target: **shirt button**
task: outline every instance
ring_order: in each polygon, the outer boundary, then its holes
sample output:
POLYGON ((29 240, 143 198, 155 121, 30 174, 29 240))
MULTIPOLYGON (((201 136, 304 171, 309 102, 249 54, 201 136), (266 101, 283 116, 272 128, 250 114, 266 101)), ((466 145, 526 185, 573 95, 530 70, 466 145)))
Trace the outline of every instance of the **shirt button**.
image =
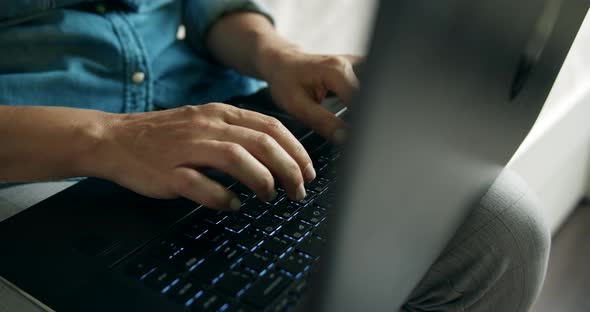
POLYGON ((131 76, 133 82, 136 84, 140 84, 144 82, 145 80, 145 73, 141 72, 135 72, 134 74, 133 72, 132 78, 131 76))
POLYGON ((184 25, 179 25, 176 36, 177 40, 184 40, 186 37, 186 29, 184 25))

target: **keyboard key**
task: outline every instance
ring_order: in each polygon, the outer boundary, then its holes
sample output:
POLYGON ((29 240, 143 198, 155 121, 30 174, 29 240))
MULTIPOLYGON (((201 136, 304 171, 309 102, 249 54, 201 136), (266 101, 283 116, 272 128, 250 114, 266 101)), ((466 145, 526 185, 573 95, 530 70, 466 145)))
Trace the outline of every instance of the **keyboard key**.
POLYGON ((323 220, 326 214, 326 210, 314 204, 315 205, 310 205, 304 208, 300 214, 299 212, 298 218, 315 225, 316 224, 323 220))
POLYGON ((276 188, 277 195, 275 199, 266 203, 273 206, 278 204, 279 203, 284 199, 286 194, 284 190, 283 189, 279 187, 280 188, 276 188))
POLYGON ((212 229, 208 231, 198 239, 186 245, 186 252, 195 257, 199 258, 203 258, 216 248, 220 246, 226 242, 229 237, 227 233, 220 231, 216 229, 212 229))
POLYGON ((302 207, 307 205, 315 199, 317 195, 316 193, 312 191, 308 191, 307 194, 307 196, 302 201, 298 201, 286 200, 287 203, 293 205, 300 206, 302 207))
POLYGON ((289 297, 285 297, 281 299, 272 307, 272 311, 276 312, 280 312, 289 311, 289 306, 294 304, 294 302, 291 302, 289 297))
POLYGON ((229 266, 235 262, 244 253, 243 249, 233 244, 228 244, 208 257, 192 271, 191 276, 208 283, 212 282, 217 277, 229 266))
POLYGON ((329 158, 328 158, 321 156, 320 157, 316 157, 313 161, 315 170, 319 173, 323 171, 324 169, 330 162, 329 158))
POLYGON ((227 212, 215 210, 206 207, 202 207, 195 213, 195 217, 200 218, 204 220, 206 220, 214 224, 218 224, 219 223, 224 219, 226 218, 229 213, 227 212))
POLYGON ((233 241, 242 246, 250 250, 263 240, 267 236, 263 232, 256 230, 252 228, 247 228, 239 234, 235 236, 233 241))
POLYGON ((156 290, 161 291, 174 282, 180 278, 180 274, 172 269, 166 268, 158 267, 144 279, 144 283, 150 287, 156 290))
POLYGON ((304 272, 313 261, 312 260, 301 255, 297 253, 290 253, 279 261, 277 264, 278 268, 282 269, 291 274, 294 275, 304 272))
POLYGON ((255 282, 244 294, 242 298, 242 301, 256 308, 261 309, 268 306, 271 303, 289 286, 292 280, 284 274, 276 271, 271 271, 255 282))
POLYGON ((249 309, 247 310, 243 305, 229 304, 225 310, 222 312, 251 312, 251 310, 249 309))
POLYGON ((325 157, 329 158, 332 163, 336 162, 337 160, 341 158, 342 154, 341 151, 335 149, 331 149, 328 153, 324 155, 325 157))
POLYGON ((319 224, 314 231, 317 235, 323 238, 327 238, 328 234, 329 235, 328 231, 327 222, 323 222, 319 224))
POLYGON ((291 245, 291 241, 285 238, 276 236, 275 237, 271 237, 267 239, 261 244, 260 248, 261 248, 271 253, 276 255, 280 255, 286 251, 290 246, 291 245))
POLYGON ((231 264, 233 263, 240 257, 245 253, 245 250, 242 248, 233 243, 229 243, 221 248, 212 255, 212 256, 221 258, 217 260, 222 261, 229 263, 227 264, 231 264))
POLYGON ((300 297, 305 291, 307 289, 308 283, 306 279, 301 279, 290 289, 289 294, 290 295, 294 297, 300 297))
POLYGON ((195 299, 191 306, 192 311, 197 311, 201 312, 205 311, 208 312, 210 311, 215 312, 220 310, 223 306, 227 304, 226 300, 217 294, 210 291, 204 291, 199 297, 195 299))
POLYGON ((151 257, 164 261, 168 261, 169 260, 183 249, 183 246, 175 241, 169 237, 169 238, 160 239, 154 243, 151 247, 148 253, 151 257))
POLYGON ((306 189, 308 189, 308 190, 316 193, 320 193, 327 189, 328 186, 330 181, 322 178, 316 178, 315 180, 308 184, 306 184, 306 189))
POLYGON ((251 223, 251 220, 248 218, 239 214, 232 214, 223 220, 220 224, 220 225, 233 232, 238 233, 240 232, 251 223))
POLYGON ((332 189, 330 189, 325 192, 319 195, 318 196, 315 201, 315 204, 325 209, 330 210, 334 204, 335 198, 335 193, 330 190, 332 189))
POLYGON ((254 199, 255 195, 253 192, 243 185, 238 183, 231 187, 231 190, 237 195, 241 202, 242 207, 247 204, 247 202, 253 199, 254 199))
POLYGON ((266 213, 253 222, 253 225, 268 234, 269 234, 275 231, 284 221, 280 218, 273 215, 269 213, 266 213))
POLYGON ((271 209, 271 212, 275 215, 285 219, 289 219, 294 216, 294 214, 301 208, 297 205, 291 204, 287 201, 283 201, 283 202, 275 206, 271 209))
POLYGON ((198 293, 200 292, 200 289, 196 286, 194 282, 185 279, 181 280, 169 289, 166 293, 169 298, 181 304, 186 305, 186 303, 198 293))
POLYGON ((273 206, 265 203, 262 203, 258 201, 252 201, 244 205, 240 210, 240 212, 252 217, 256 219, 273 206))
POLYGON ((208 260, 211 258, 207 258, 203 263, 196 267, 194 271, 192 272, 191 276, 201 281, 208 283, 210 283, 222 273, 227 268, 228 264, 221 262, 216 262, 213 260, 208 260))
POLYGON ((185 224, 180 230, 180 233, 184 235, 190 239, 197 239, 207 231, 210 227, 210 225, 202 220, 198 220, 197 222, 185 224))
POLYGON ((248 283, 252 279, 253 275, 242 269, 240 270, 233 270, 226 272, 216 285, 216 289, 230 296, 235 297, 248 283))
POLYGON ((320 254, 324 247, 326 241, 316 236, 312 235, 306 238, 295 247, 295 249, 312 257, 312 258, 316 258, 320 256, 320 254))
POLYGON ((133 261, 128 264, 125 271, 134 278, 139 279, 143 278, 146 275, 156 268, 158 264, 153 258, 144 257, 133 261))
POLYGON ((201 237, 198 241, 198 242, 202 242, 204 244, 213 246, 217 247, 224 243, 228 239, 230 235, 226 232, 218 229, 211 229, 201 237))
POLYGON ((332 163, 331 163, 326 166, 320 171, 319 170, 318 176, 321 178, 323 178, 329 181, 334 181, 337 175, 337 172, 336 165, 332 163))
POLYGON ((282 227, 281 232, 282 233, 296 240, 300 239, 301 238, 307 234, 311 229, 312 227, 313 226, 300 220, 293 220, 282 227))
POLYGON ((246 195, 242 193, 238 193, 237 195, 240 200, 241 206, 242 207, 247 204, 248 201, 251 200, 251 197, 249 197, 246 195))
POLYGON ((277 257, 271 254, 258 252, 254 252, 249 254, 245 256, 241 263, 242 266, 252 270, 258 273, 260 273, 268 268, 273 262, 277 257))
POLYGON ((204 255, 199 254, 195 255, 188 251, 183 251, 183 252, 175 256, 172 260, 172 265, 182 271, 186 271, 191 270, 194 266, 200 262, 204 255))

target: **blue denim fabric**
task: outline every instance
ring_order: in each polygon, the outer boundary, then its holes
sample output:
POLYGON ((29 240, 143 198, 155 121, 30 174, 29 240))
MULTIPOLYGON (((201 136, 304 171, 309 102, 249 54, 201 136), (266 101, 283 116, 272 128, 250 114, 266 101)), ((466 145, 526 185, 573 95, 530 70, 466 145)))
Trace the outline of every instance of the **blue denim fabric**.
POLYGON ((265 84, 261 82, 241 75, 235 71, 222 66, 211 59, 204 47, 204 38, 210 26, 222 15, 236 11, 254 11, 270 17, 266 10, 254 0, 126 0, 99 2, 88 0, 21 0, 0 2, 0 104, 61 106, 96 109, 116 113, 132 113, 152 110, 154 106, 169 108, 190 104, 195 105, 253 93, 265 84), (186 25, 187 39, 181 41, 175 37, 180 24, 186 25), (146 78, 140 82, 133 78, 139 71, 146 78))

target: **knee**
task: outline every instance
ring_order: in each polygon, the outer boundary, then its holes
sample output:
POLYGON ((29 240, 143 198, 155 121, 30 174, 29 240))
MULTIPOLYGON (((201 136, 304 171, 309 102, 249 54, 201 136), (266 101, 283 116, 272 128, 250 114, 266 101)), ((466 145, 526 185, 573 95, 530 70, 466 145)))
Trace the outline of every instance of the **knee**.
POLYGON ((548 260, 551 238, 550 230, 540 212, 540 204, 536 196, 519 176, 509 171, 505 171, 497 179, 480 203, 481 208, 493 215, 499 225, 497 234, 504 238, 508 248, 512 251, 505 254, 508 260, 529 264, 537 263, 544 269, 548 260))
POLYGON ((550 232, 539 212, 539 205, 535 196, 521 178, 506 170, 495 182, 488 192, 458 230, 456 234, 413 292, 403 310, 410 311, 528 311, 540 291, 545 275, 548 261, 550 242, 550 232))
POLYGON ((516 285, 511 285, 515 293, 520 293, 520 310, 527 310, 536 298, 542 286, 545 277, 549 256, 551 237, 550 230, 540 213, 540 204, 536 196, 520 177, 509 171, 505 171, 495 182, 488 193, 484 196, 480 204, 481 208, 485 210, 497 220, 494 233, 499 252, 495 253, 496 260, 503 268, 500 280, 520 285, 521 289, 515 290, 516 285))

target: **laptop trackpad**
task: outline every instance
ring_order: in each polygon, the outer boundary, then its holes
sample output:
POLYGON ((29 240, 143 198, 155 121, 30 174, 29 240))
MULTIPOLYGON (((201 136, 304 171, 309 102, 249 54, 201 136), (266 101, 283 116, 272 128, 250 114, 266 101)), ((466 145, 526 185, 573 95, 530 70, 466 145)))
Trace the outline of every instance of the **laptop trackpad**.
POLYGON ((198 205, 186 200, 155 200, 141 196, 110 182, 90 178, 0 223, 0 246, 7 244, 6 240, 17 240, 19 244, 13 252, 28 250, 28 254, 48 246, 57 254, 63 257, 73 256, 84 258, 88 257, 104 265, 110 266, 151 239, 162 233, 171 225, 195 209, 198 205))

